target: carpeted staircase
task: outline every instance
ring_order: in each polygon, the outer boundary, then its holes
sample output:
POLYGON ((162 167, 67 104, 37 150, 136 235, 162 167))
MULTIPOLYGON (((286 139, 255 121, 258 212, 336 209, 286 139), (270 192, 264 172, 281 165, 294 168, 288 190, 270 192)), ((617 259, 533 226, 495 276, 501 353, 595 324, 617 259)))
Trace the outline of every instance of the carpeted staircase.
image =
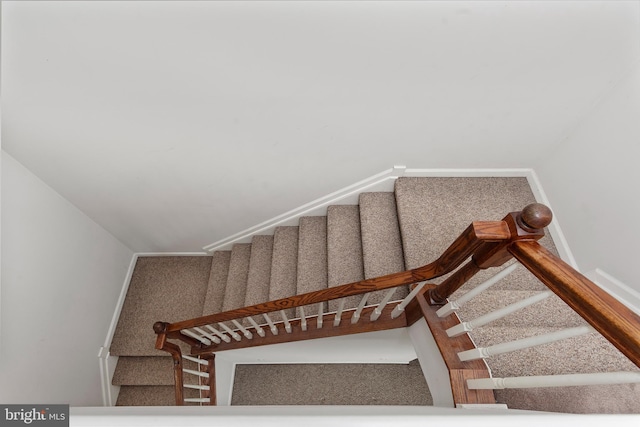
MULTIPOLYGON (((231 250, 214 252, 212 257, 159 257, 139 258, 111 346, 110 353, 120 357, 112 383, 122 386, 117 405, 172 405, 174 401, 171 358, 154 348, 153 323, 159 320, 173 322, 228 310, 418 267, 435 260, 473 220, 501 220, 506 213, 519 210, 535 200, 525 178, 398 178, 393 193, 361 193, 358 205, 335 205, 328 208, 326 217, 302 217, 298 226, 277 227, 273 235, 254 236, 251 243, 235 244, 231 250)), ((608 343, 594 334, 488 360, 494 376, 505 376, 637 369, 608 343)), ((260 367, 260 375, 248 374, 253 367, 238 365, 232 404, 355 404, 350 400, 314 401, 300 398, 302 388, 279 386, 283 369, 290 369, 296 377, 319 378, 314 384, 350 377, 367 382, 366 365, 304 365, 260 367), (268 401, 260 401, 254 391, 269 388, 268 401)), ((634 385, 497 391, 497 399, 512 408, 568 412, 640 412, 640 388, 634 385)), ((473 341, 482 346, 584 323, 556 297, 473 332, 473 341)), ((398 387, 387 387, 388 394, 362 398, 361 404, 429 404, 430 400, 424 379, 413 364, 369 366, 376 375, 398 378, 414 392, 399 399, 398 387)), ((520 270, 481 296, 481 304, 467 306, 460 314, 464 320, 544 289, 524 268, 520 270)), ((462 294, 495 272, 482 272, 457 293, 462 294)), ((540 242, 555 253, 555 248, 550 238, 546 237, 540 242)), ((402 299, 408 290, 402 287, 393 298, 402 299)), ((338 303, 332 300, 325 309, 334 311, 338 303)), ((355 306, 358 300, 353 297, 347 305, 355 306)), ((378 295, 370 301, 379 301, 383 296, 378 295)))

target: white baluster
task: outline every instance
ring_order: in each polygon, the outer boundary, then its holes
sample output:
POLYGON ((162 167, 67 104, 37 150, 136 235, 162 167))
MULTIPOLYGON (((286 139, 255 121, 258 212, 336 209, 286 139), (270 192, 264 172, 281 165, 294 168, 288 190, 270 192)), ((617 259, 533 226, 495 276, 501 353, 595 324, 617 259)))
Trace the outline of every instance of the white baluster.
POLYGON ((184 370, 183 368, 183 372, 191 374, 205 378, 209 378, 209 374, 206 372, 197 371, 185 368, 184 370))
POLYGON ((268 324, 273 335, 278 335, 278 330, 274 323, 272 321, 270 317, 265 313, 263 316, 268 324))
POLYGON ((317 328, 322 328, 323 324, 323 315, 324 317, 323 308, 323 302, 319 303, 318 304, 318 311, 317 324, 317 328))
POLYGON ((372 313, 370 317, 370 321, 376 321, 380 316, 383 310, 392 296, 395 292, 397 288, 393 288, 388 290, 383 299, 372 313))
POLYGON ((207 360, 194 357, 187 355, 182 355, 182 358, 199 364, 206 366, 209 364, 207 360))
POLYGON ((370 294, 366 293, 367 294, 364 294, 357 308, 352 317, 351 322, 353 324, 357 323, 359 321, 360 315, 363 309, 370 294))
POLYGON ((467 380, 468 389, 497 389, 520 388, 555 387, 617 384, 640 383, 640 372, 609 372, 605 373, 569 374, 561 375, 533 376, 473 379, 467 380))
POLYGON ((395 307, 391 314, 391 318, 394 319, 398 317, 403 312, 405 308, 417 294, 424 286, 427 282, 419 282, 414 288, 403 300, 399 305, 395 307))
POLYGON ((220 339, 210 334, 202 329, 198 327, 194 327, 193 329, 207 338, 213 342, 217 344, 218 344, 222 341, 220 339))
POLYGON ((181 334, 182 333, 199 341, 205 345, 211 345, 211 341, 198 335, 195 333, 187 329, 181 330, 181 334))
POLYGON ((232 340, 228 336, 222 333, 211 325, 206 325, 204 326, 227 343, 228 343, 232 340))
POLYGON ((306 331, 307 329, 307 322, 305 313, 303 305, 299 307, 300 312, 301 326, 302 331, 306 331))
POLYGON ((553 342, 594 332, 595 330, 591 326, 580 326, 582 327, 569 328, 554 332, 521 339, 499 344, 484 348, 482 347, 458 353, 460 360, 465 361, 484 358, 528 348, 553 342))
POLYGON ((184 398, 184 402, 199 403, 206 403, 210 402, 210 399, 208 398, 184 398))
POLYGON ((187 384, 183 384, 184 387, 187 388, 200 390, 209 391, 211 386, 205 385, 187 384))
POLYGON ((335 316, 334 323, 334 327, 336 327, 340 325, 341 319, 342 314, 346 300, 346 298, 341 298, 338 305, 338 309, 335 316))
POLYGON ((501 271, 489 279, 465 294, 457 300, 449 302, 440 308, 436 313, 439 317, 443 317, 447 316, 461 308, 466 303, 484 291, 509 275, 519 267, 520 263, 515 263, 501 271))
POLYGON ((260 337, 265 337, 266 334, 265 333, 262 327, 259 326, 255 320, 251 317, 247 317, 248 320, 252 325, 253 326, 260 337))
POLYGON ((454 337, 473 330, 474 328, 482 326, 506 316, 528 306, 543 300, 554 294, 550 291, 545 291, 500 309, 479 317, 471 321, 462 323, 446 330, 448 337, 454 337))
POLYGON ((241 340, 241 336, 235 332, 230 329, 227 325, 221 322, 217 324, 228 333, 233 338, 237 341, 239 341, 241 340))
POLYGON ((247 339, 251 339, 254 337, 253 336, 250 331, 249 331, 236 320, 232 320, 232 322, 243 334, 247 339))
POLYGON ((285 310, 280 310, 280 313, 282 317, 286 332, 289 333, 293 332, 292 331, 292 328, 290 323, 284 311, 285 310))

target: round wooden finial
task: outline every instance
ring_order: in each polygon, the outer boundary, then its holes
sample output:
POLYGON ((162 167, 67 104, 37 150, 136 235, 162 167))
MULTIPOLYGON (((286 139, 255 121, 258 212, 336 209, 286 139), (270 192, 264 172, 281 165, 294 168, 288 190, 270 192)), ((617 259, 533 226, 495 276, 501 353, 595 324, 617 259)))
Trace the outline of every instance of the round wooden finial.
POLYGON ((538 203, 532 203, 534 204, 527 205, 518 216, 517 219, 518 225, 526 231, 532 231, 542 229, 551 223, 553 215, 551 210, 546 205, 538 203))
POLYGON ((154 323, 153 328, 154 332, 157 334, 159 334, 165 332, 167 324, 169 323, 159 321, 159 322, 154 323))

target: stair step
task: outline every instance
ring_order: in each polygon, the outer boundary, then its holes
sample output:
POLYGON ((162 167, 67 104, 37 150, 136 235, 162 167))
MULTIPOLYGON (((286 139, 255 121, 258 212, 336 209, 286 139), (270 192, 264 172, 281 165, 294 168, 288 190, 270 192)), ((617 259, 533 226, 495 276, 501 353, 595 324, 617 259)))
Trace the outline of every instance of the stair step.
POLYGON ((246 293, 245 302, 244 306, 250 306, 269 301, 269 291, 272 263, 274 237, 270 235, 257 235, 252 238, 252 242, 246 293))
POLYGON ((222 307, 222 311, 227 311, 243 307, 245 302, 250 259, 251 253, 251 244, 243 243, 245 244, 234 244, 232 248, 228 275, 222 307))
MULTIPOLYGON (((298 258, 297 275, 297 293, 298 295, 327 288, 327 220, 326 216, 310 216, 300 218, 299 227, 298 258)), ((309 315, 309 308, 307 308, 305 314, 309 315)), ((326 304, 324 304, 324 309, 326 312, 326 304)))
MULTIPOLYGON (((333 287, 349 283, 360 281, 364 279, 364 266, 363 262, 361 230, 359 209, 358 205, 334 205, 328 207, 327 216, 328 271, 328 286, 333 287)), ((360 296, 347 297, 345 309, 357 306, 361 298, 360 296)), ((333 311, 338 309, 338 300, 329 301, 329 310, 333 311)))
MULTIPOLYGON (((175 390, 173 386, 130 386, 126 385, 121 387, 116 404, 116 406, 175 406, 175 390)), ((199 391, 191 389, 184 389, 184 396, 190 398, 195 398, 199 397, 199 391)), ((190 405, 188 402, 184 405, 190 405)))
POLYGON ((237 365, 233 388, 232 405, 421 405, 432 405, 432 398, 418 363, 415 361, 408 364, 317 364, 237 365))
MULTIPOLYGON (((174 382, 173 371, 173 360, 169 355, 158 357, 136 357, 127 357, 125 356, 119 357, 112 381, 113 385, 137 385, 160 386, 162 385, 173 386, 174 382)), ((185 368, 198 370, 196 363, 187 360, 183 360, 183 364, 185 368)))
POLYGON ((201 316, 212 262, 211 257, 173 256, 169 257, 138 257, 109 352, 115 356, 160 356, 166 354, 154 348, 155 338, 151 325, 158 321, 175 322, 201 316))
MULTIPOLYGON (((457 178, 429 177, 425 178, 401 177, 394 184, 406 264, 407 268, 412 269, 433 262, 473 221, 486 220, 501 220, 509 212, 520 211, 527 205, 536 201, 526 179, 522 177, 473 177, 457 178)), ((551 240, 546 238, 543 244, 552 246, 551 240)))
POLYGON ((231 256, 231 251, 217 251, 213 253, 211 266, 211 270, 208 282, 208 287, 203 309, 202 315, 206 315, 218 313, 222 311, 222 308, 227 280, 229 271, 229 267, 231 256))
MULTIPOLYGON (((296 226, 284 226, 275 228, 274 234, 273 253, 271 272, 269 296, 269 300, 274 300, 289 297, 296 294, 299 228, 296 226)), ((290 318, 294 317, 295 313, 294 309, 289 309, 284 312, 290 318)), ((279 313, 274 313, 270 316, 275 320, 280 319, 279 313)))
MULTIPOLYGON (((359 200, 364 272, 365 279, 373 278, 403 271, 405 270, 400 230, 398 221, 395 195, 390 192, 370 192, 360 194, 359 200)), ((409 294, 408 285, 397 288, 390 301, 403 299, 409 294)), ((368 299, 368 303, 380 303, 387 291, 380 291, 372 294, 368 299)))

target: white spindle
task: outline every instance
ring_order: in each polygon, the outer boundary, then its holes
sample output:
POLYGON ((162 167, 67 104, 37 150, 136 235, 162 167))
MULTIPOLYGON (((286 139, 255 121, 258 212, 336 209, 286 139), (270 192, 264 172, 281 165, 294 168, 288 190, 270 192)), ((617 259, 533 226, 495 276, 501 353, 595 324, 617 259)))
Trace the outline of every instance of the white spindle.
POLYGON ((463 322, 446 330, 448 337, 454 337, 473 330, 474 328, 482 326, 506 316, 528 306, 543 300, 554 294, 550 291, 545 291, 507 306, 489 313, 467 322, 463 322))
POLYGON ((228 333, 231 337, 237 341, 239 341, 241 340, 241 336, 237 333, 232 330, 225 324, 221 322, 217 324, 228 333))
POLYGON ((232 322, 242 333, 247 339, 251 339, 254 337, 253 336, 250 331, 248 331, 241 323, 236 320, 232 320, 232 322))
POLYGON ((307 322, 305 313, 303 305, 299 307, 300 312, 301 326, 302 331, 306 331, 307 329, 307 322))
POLYGON ((640 383, 640 372, 609 372, 605 373, 570 374, 560 375, 534 376, 495 378, 471 379, 467 381, 468 388, 473 389, 497 389, 520 388, 553 387, 579 386, 617 384, 640 383))
POLYGON ((383 299, 372 313, 370 317, 371 322, 372 321, 376 321, 380 316, 383 310, 392 296, 395 292, 397 288, 393 288, 388 290, 383 299))
POLYGON ((205 345, 211 345, 211 341, 206 338, 202 337, 199 335, 187 329, 185 329, 180 332, 199 341, 205 345))
POLYGON ((280 313, 282 317, 286 332, 289 333, 293 332, 292 331, 292 328, 288 318, 287 317, 285 312, 283 311, 285 310, 280 310, 280 313))
POLYGON ((519 263, 515 263, 504 269, 480 285, 471 290, 455 301, 451 301, 439 309, 436 313, 439 317, 443 317, 447 316, 461 308, 466 303, 484 291, 509 275, 521 265, 519 263))
POLYGON ((193 329, 197 332, 201 334, 208 339, 217 344, 218 344, 222 341, 220 339, 214 336, 209 333, 198 327, 194 327, 193 329))
POLYGON ((341 298, 339 301, 338 305, 338 309, 335 316, 334 323, 334 327, 336 327, 340 325, 341 319, 342 314, 346 300, 346 298, 341 298))
POLYGON ((253 326, 260 337, 265 337, 266 334, 265 333, 263 328, 259 325, 257 323, 252 317, 247 317, 248 320, 252 325, 253 326))
POLYGON ((183 371, 183 372, 191 374, 205 378, 209 378, 209 374, 206 372, 197 371, 189 369, 184 368, 183 371))
POLYGON ((357 308, 352 317, 351 322, 353 324, 357 323, 359 321, 360 315, 363 309, 370 294, 371 293, 368 293, 364 294, 357 308))
POLYGON ((207 360, 194 357, 187 355, 182 355, 182 358, 205 366, 208 366, 209 362, 207 360))
POLYGON ((184 402, 199 403, 206 403, 210 402, 210 399, 208 398, 184 398, 184 402))
POLYGON ((273 335, 278 335, 278 330, 277 328, 269 316, 266 313, 262 315, 265 319, 265 320, 269 326, 271 331, 273 335))
POLYGON ((206 325, 204 326, 227 343, 228 343, 232 340, 228 336, 222 333, 217 329, 210 325, 206 325))
POLYGON ((596 331, 590 326, 580 326, 582 327, 569 328, 554 332, 503 343, 484 348, 481 347, 458 353, 460 360, 465 361, 479 359, 519 350, 549 343, 594 332, 596 331))
POLYGON ((417 294, 424 286, 427 282, 419 282, 414 288, 403 300, 399 305, 395 307, 391 314, 391 318, 394 319, 401 315, 405 308, 417 294))
POLYGON ((323 324, 323 319, 324 315, 323 310, 323 302, 319 302, 321 303, 318 303, 318 311, 317 324, 317 328, 322 328, 323 324))
POLYGON ((187 388, 200 390, 209 391, 211 386, 205 385, 187 384, 183 384, 184 387, 187 388))

